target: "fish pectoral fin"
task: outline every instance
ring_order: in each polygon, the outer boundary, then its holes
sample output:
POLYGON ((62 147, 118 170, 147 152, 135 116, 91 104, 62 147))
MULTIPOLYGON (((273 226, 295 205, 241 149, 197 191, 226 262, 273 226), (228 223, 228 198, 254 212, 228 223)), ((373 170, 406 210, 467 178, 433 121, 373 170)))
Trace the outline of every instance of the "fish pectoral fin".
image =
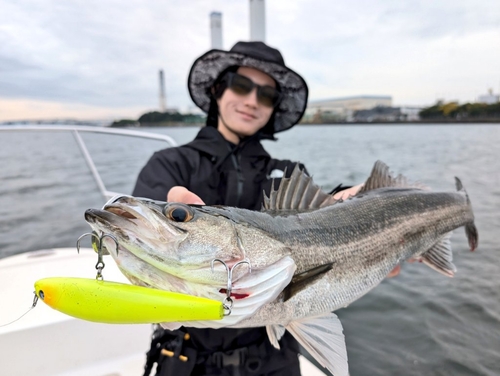
POLYGON ((333 313, 328 313, 320 316, 309 317, 291 322, 285 327, 303 347, 312 356, 323 366, 336 376, 349 376, 346 345, 342 326, 337 316, 333 313))
POLYGON ((283 290, 284 296, 284 301, 288 300, 304 288, 307 287, 317 279, 332 269, 334 263, 330 263, 321 265, 314 268, 306 271, 299 274, 294 275, 289 285, 283 290))
POLYGON ((448 277, 453 277, 455 272, 456 272, 456 268, 452 261, 453 257, 451 247, 451 243, 450 239, 452 233, 450 232, 443 237, 431 248, 423 254, 420 259, 423 263, 427 265, 431 268, 448 277))
POLYGON ((284 334, 286 330, 285 326, 279 325, 267 325, 266 328, 270 343, 277 349, 279 350, 280 348, 279 341, 284 334))

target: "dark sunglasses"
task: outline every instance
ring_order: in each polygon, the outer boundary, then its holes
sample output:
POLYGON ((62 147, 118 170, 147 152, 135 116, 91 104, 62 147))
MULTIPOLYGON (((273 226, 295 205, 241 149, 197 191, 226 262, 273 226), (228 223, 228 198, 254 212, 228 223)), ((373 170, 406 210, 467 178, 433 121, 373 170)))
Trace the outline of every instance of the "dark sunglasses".
POLYGON ((257 88, 257 101, 261 104, 267 107, 276 107, 282 98, 281 92, 275 88, 267 85, 261 86, 255 83, 249 78, 234 72, 227 72, 223 80, 227 83, 227 88, 231 89, 235 94, 242 95, 247 95, 255 88, 257 88))

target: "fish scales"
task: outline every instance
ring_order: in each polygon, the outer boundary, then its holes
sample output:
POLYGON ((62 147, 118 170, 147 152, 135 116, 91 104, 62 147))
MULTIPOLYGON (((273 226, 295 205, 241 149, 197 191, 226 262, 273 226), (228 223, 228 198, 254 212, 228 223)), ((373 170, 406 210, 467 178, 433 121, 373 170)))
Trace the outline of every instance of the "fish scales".
POLYGON ((221 300, 225 300, 229 283, 233 305, 231 314, 218 321, 201 321, 163 324, 171 330, 183 325, 204 328, 266 326, 271 343, 277 346, 285 327, 321 363, 336 375, 347 375, 347 357, 341 325, 333 311, 358 299, 379 284, 396 265, 409 258, 418 259, 444 275, 453 276, 454 270, 449 238, 454 229, 464 225, 471 250, 477 248, 477 231, 469 198, 458 178, 456 192, 433 192, 418 184, 411 184, 402 176, 392 177, 387 166, 379 161, 375 165, 365 185, 356 196, 340 202, 322 191, 312 180, 298 169, 264 200, 264 209, 260 212, 221 206, 193 206, 177 203, 165 203, 126 196, 116 197, 105 205, 102 210, 88 209, 86 219, 98 236, 104 237, 104 244, 123 272, 135 284, 221 300), (251 265, 237 264, 245 259, 251 265))

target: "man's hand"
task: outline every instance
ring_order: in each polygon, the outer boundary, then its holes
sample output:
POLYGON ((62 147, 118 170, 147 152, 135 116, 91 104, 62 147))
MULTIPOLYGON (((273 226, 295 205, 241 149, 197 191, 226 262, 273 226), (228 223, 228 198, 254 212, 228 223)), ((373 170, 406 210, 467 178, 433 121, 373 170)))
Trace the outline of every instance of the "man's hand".
POLYGON ((188 204, 205 205, 205 204, 201 198, 186 188, 182 186, 173 186, 169 191, 167 195, 167 202, 176 202, 188 204))
POLYGON ((391 278, 396 276, 399 275, 399 274, 401 270, 401 266, 399 265, 397 265, 387 276, 387 278, 391 278))
POLYGON ((336 193, 333 197, 337 200, 341 199, 344 200, 348 199, 350 197, 354 196, 360 189, 363 185, 364 184, 360 184, 347 189, 346 189, 336 193))

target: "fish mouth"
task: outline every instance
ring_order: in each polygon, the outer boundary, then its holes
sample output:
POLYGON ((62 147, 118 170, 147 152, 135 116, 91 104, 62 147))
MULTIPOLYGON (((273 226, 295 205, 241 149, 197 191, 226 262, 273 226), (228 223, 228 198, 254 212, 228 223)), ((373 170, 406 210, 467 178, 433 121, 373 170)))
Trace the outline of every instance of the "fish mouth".
MULTIPOLYGON (((142 225, 147 224, 148 220, 147 216, 142 208, 139 200, 133 197, 121 195, 123 196, 115 196, 104 205, 102 209, 88 209, 85 213, 85 219, 89 224, 96 223, 106 223, 113 226, 124 225, 123 220, 131 222, 138 225, 140 220, 142 225)), ((148 205, 147 209, 149 210, 159 212, 156 214, 161 214, 160 210, 156 210, 152 206, 148 205)))
POLYGON ((123 209, 122 207, 114 206, 109 206, 105 208, 105 211, 110 212, 118 216, 128 219, 138 219, 138 217, 131 212, 131 211, 123 209))

